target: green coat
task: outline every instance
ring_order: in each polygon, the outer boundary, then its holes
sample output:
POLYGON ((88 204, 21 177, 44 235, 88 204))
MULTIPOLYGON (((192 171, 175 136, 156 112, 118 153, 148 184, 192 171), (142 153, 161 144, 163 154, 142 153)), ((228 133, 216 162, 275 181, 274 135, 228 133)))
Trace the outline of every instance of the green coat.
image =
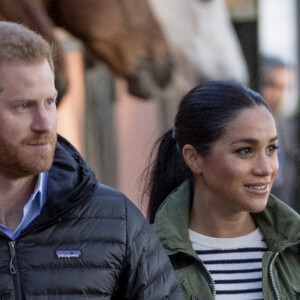
MULTIPOLYGON (((300 299, 300 216, 285 204, 274 196, 270 195, 266 209, 262 213, 253 214, 254 219, 263 233, 269 250, 263 256, 263 288, 264 300, 285 300, 300 299)), ((184 292, 185 299, 204 300, 210 300, 215 299, 214 283, 210 275, 206 270, 203 264, 193 249, 188 234, 188 225, 190 202, 190 188, 188 182, 185 182, 169 195, 159 209, 156 216, 154 224, 155 230, 168 254, 181 284, 184 292)))

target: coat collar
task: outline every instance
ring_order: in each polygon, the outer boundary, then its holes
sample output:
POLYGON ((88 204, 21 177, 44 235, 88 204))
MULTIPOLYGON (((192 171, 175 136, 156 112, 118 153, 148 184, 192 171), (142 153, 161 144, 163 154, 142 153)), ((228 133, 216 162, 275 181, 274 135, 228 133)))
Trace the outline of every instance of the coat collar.
POLYGON ((300 215, 286 204, 271 194, 269 197, 268 202, 266 209, 259 213, 253 214, 253 218, 260 228, 264 236, 269 249, 275 252, 279 252, 289 247, 298 246, 300 250, 300 215))
MULTIPOLYGON (((195 257, 196 253, 193 251, 191 243, 189 239, 188 230, 188 226, 189 212, 191 204, 190 193, 190 186, 188 181, 185 181, 167 197, 158 210, 154 223, 155 230, 168 254, 172 255, 179 252, 183 252, 195 257)), ((260 228, 266 240, 269 250, 276 252, 281 251, 288 247, 296 246, 300 247, 300 216, 293 210, 284 203, 272 195, 270 195, 266 209, 260 213, 252 214, 253 218, 260 228)))
POLYGON ((47 190, 47 200, 40 214, 28 227, 25 231, 29 231, 33 228, 42 226, 47 222, 57 222, 57 218, 73 209, 76 205, 83 205, 91 197, 98 185, 97 180, 93 172, 88 165, 82 158, 76 149, 66 140, 60 136, 58 136, 54 157, 53 164, 48 173, 47 190))
POLYGON ((179 252, 187 253, 192 256, 198 259, 197 255, 193 249, 189 238, 188 231, 188 225, 190 205, 191 204, 190 197, 190 188, 189 183, 190 182, 186 181, 182 184, 171 193, 162 204, 157 212, 154 223, 154 227, 157 234, 161 242, 169 255, 175 254, 179 252))

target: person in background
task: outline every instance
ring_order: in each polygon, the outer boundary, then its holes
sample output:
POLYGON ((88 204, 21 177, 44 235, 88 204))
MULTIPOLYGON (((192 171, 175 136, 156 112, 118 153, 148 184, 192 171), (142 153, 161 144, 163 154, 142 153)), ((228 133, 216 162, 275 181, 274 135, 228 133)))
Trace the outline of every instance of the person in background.
POLYGON ((111 188, 98 183, 92 171, 73 146, 56 132, 57 121, 56 102, 57 91, 54 85, 53 55, 49 44, 40 36, 21 25, 0 21, 0 225, 0 299, 7 299, 149 299, 182 299, 181 290, 165 251, 146 220, 136 207, 121 193, 111 188))
POLYGON ((288 89, 290 89, 295 79, 295 71, 292 65, 286 63, 278 57, 268 56, 261 56, 260 59, 259 69, 260 77, 259 85, 260 87, 260 94, 264 97, 268 104, 272 112, 275 116, 280 115, 282 111, 285 94, 288 89))
POLYGON ((300 283, 300 216, 291 208, 269 193, 278 170, 277 145, 277 132, 274 118, 267 103, 259 94, 244 86, 233 82, 214 81, 205 83, 194 88, 183 98, 179 106, 174 126, 166 132, 156 144, 157 150, 154 162, 148 166, 148 181, 144 191, 149 193, 149 201, 148 216, 169 256, 183 289, 185 299, 225 300, 260 299, 291 299, 299 297, 300 283))
POLYGON ((300 167, 300 153, 298 129, 299 118, 297 115, 285 116, 282 111, 284 103, 285 95, 292 86, 295 81, 295 77, 296 73, 293 66, 276 57, 268 56, 262 56, 260 59, 260 93, 268 103, 275 120, 277 128, 279 144, 278 154, 279 162, 279 171, 274 183, 272 190, 272 193, 300 213, 300 204, 298 187, 300 167))

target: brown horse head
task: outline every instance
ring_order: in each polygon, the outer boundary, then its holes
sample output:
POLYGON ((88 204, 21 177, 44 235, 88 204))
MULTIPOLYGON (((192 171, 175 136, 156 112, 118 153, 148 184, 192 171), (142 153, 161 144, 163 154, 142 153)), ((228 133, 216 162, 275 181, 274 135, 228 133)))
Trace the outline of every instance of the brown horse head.
POLYGON ((53 45, 55 54, 54 60, 55 66, 55 82, 58 93, 57 104, 59 104, 60 100, 64 95, 67 90, 68 86, 68 78, 66 70, 64 58, 62 54, 62 50, 55 37, 53 33, 53 29, 54 25, 51 20, 48 16, 44 8, 41 4, 39 0, 20 0, 16 1, 4 0, 0 0, 0 19, 3 20, 20 23, 25 25, 29 28, 36 31, 49 41, 53 45))
POLYGON ((152 96, 152 90, 165 87, 170 80, 173 69, 171 55, 160 28, 153 15, 147 0, 44 0, 47 5, 48 12, 56 25, 64 28, 70 32, 76 37, 82 40, 87 50, 97 59, 105 62, 116 75, 125 78, 128 82, 129 90, 132 94, 145 99, 152 96))

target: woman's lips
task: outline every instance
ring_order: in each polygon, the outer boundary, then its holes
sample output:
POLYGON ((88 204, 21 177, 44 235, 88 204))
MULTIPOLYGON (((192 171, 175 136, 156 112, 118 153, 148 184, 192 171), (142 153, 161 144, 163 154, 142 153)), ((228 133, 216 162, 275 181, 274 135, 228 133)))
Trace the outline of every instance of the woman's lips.
POLYGON ((259 195, 268 193, 270 190, 270 184, 268 183, 256 183, 252 184, 245 184, 244 186, 248 192, 254 193, 259 195))

